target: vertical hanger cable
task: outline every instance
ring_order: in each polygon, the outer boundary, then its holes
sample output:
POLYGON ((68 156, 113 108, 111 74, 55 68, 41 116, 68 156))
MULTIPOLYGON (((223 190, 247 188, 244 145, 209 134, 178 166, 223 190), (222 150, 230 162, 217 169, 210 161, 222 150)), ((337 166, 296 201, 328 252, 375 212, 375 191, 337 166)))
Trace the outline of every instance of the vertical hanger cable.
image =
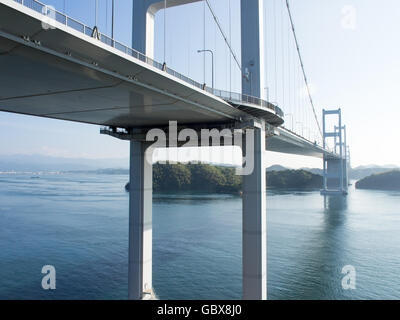
POLYGON ((163 38, 164 42, 164 63, 166 63, 166 12, 167 4, 167 0, 164 0, 164 40, 163 38))

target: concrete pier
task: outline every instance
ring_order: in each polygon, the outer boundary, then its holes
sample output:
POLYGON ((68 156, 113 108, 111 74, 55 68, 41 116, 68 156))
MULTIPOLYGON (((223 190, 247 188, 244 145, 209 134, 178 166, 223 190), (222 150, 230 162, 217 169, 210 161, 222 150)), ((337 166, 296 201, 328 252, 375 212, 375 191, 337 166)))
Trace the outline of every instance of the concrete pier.
MULTIPOLYGON (((267 230, 266 217, 266 161, 265 157, 266 145, 265 123, 261 121, 261 126, 254 128, 254 147, 252 151, 247 144, 245 152, 251 152, 254 159, 254 169, 251 175, 243 175, 243 218, 242 235, 243 295, 244 300, 267 300, 267 241, 266 234, 267 230)), ((265 76, 264 69, 264 45, 263 26, 264 20, 263 15, 264 11, 263 0, 251 0, 249 1, 241 1, 241 23, 242 71, 243 75, 242 86, 242 93, 264 99, 265 76)))
POLYGON ((265 134, 265 128, 263 124, 262 127, 254 129, 254 147, 252 148, 243 144, 243 150, 254 157, 254 171, 249 175, 243 175, 243 194, 242 229, 242 255, 243 277, 243 300, 263 300, 267 299, 267 242, 266 203, 266 174, 265 147, 266 143, 265 134))
POLYGON ((151 298, 152 294, 152 164, 146 160, 146 152, 150 152, 151 149, 147 150, 149 145, 147 142, 137 141, 132 140, 130 143, 130 182, 129 205, 129 245, 128 282, 129 299, 137 300, 151 298))

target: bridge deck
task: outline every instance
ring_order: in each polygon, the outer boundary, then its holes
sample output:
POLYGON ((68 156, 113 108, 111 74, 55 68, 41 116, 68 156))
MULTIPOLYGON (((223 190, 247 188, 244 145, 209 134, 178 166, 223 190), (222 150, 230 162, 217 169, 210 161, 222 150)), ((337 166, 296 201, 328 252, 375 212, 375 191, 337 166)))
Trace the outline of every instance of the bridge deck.
MULTIPOLYGON (((65 20, 61 24, 58 15, 51 23, 56 28, 46 30, 41 26, 46 16, 40 13, 40 6, 34 10, 25 7, 15 0, 1 0, 0 5, 0 48, 2 52, 1 65, 9 77, 3 79, 0 103, 2 110, 61 119, 124 127, 164 125, 169 120, 176 120, 181 123, 205 123, 222 122, 251 117, 251 114, 242 111, 216 96, 202 89, 200 84, 167 68, 163 70, 162 65, 127 47, 101 35, 99 40, 87 35, 93 30, 77 22, 73 25, 65 20), (21 78, 26 80, 23 87, 19 82, 21 78), (22 41, 20 36, 24 36, 30 41, 22 41)), ((272 105, 263 109, 267 119, 282 125, 283 120, 272 105)))
POLYGON ((160 70, 104 44, 97 40, 56 22, 56 29, 42 29, 42 20, 44 16, 11 0, 1 0, 0 5, 0 64, 2 72, 0 76, 0 109, 4 111, 104 125, 125 126, 150 126, 168 123, 168 120, 175 120, 181 123, 224 122, 235 120, 247 115, 221 99, 188 84, 160 70))
POLYGON ((328 150, 325 150, 314 142, 306 139, 294 133, 287 129, 280 127, 275 129, 276 134, 273 136, 268 138, 267 145, 267 150, 275 152, 292 154, 308 156, 314 157, 321 158, 325 155, 326 158, 338 159, 340 156, 328 150))
MULTIPOLYGON (((44 29, 42 23, 50 21, 39 8, 31 9, 24 6, 15 0, 0 0, 0 101, 0 110, 9 112, 116 127, 149 127, 166 126, 171 119, 183 125, 228 123, 260 117, 266 119, 271 125, 278 126, 283 123, 282 111, 273 105, 254 97, 242 96, 238 99, 230 93, 227 97, 226 92, 200 88, 199 84, 169 69, 164 69, 156 62, 117 43, 107 44, 107 39, 98 40, 88 35, 93 30, 77 22, 69 23, 66 16, 56 18, 51 24, 54 28, 44 29)), ((316 156, 320 156, 325 151, 308 141, 286 133, 281 133, 268 142, 268 150, 316 156)))

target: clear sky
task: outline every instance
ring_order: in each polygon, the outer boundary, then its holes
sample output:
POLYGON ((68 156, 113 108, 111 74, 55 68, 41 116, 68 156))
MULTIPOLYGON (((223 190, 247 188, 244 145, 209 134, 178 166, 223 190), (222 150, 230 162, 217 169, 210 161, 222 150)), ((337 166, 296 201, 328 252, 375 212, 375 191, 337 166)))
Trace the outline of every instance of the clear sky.
MULTIPOLYGON (((400 165, 400 153, 397 140, 400 136, 398 121, 400 115, 398 97, 400 82, 400 46, 398 32, 400 28, 400 3, 396 0, 290 0, 292 11, 306 70, 311 86, 319 119, 323 108, 342 108, 344 121, 347 125, 353 166, 372 164, 384 165, 389 164, 400 165)), ((4 113, 0 113, 0 154, 39 154, 66 157, 103 158, 123 158, 128 156, 129 144, 99 134, 99 128, 95 126, 4 113)), ((276 102, 289 114, 286 118, 288 127, 298 132, 304 131, 312 140, 317 130, 310 106, 307 102, 294 45, 289 29, 288 19, 283 0, 265 0, 265 13, 266 73, 269 99, 276 102)), ((161 62, 165 60, 170 67, 200 82, 211 84, 211 69, 209 56, 204 63, 203 56, 196 51, 204 47, 204 3, 197 3, 182 7, 167 9, 166 16, 167 36, 164 40, 164 11, 159 12, 156 17, 155 59, 161 62)), ((229 58, 229 53, 208 10, 206 10, 205 48, 215 50, 216 87, 227 90, 240 91, 241 76, 238 68, 229 58)), ((231 25, 229 21, 229 0, 210 0, 212 5, 236 53, 240 58, 240 0, 231 0, 231 25)), ((43 0, 48 4, 89 25, 95 25, 95 0, 43 0)), ((131 18, 132 2, 128 0, 116 0, 116 38, 127 45, 131 43, 132 23, 131 18)), ((322 161, 317 159, 268 153, 268 164, 277 163, 291 167, 320 166, 322 161)), ((99 0, 99 31, 110 34, 111 26, 111 0, 99 0)))

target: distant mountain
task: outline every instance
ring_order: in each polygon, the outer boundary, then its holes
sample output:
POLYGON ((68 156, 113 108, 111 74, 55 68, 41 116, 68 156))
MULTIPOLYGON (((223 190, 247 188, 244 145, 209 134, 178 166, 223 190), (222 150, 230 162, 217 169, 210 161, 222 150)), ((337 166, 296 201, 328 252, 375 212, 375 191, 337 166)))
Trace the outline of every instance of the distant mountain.
POLYGON ((269 172, 276 171, 282 171, 287 170, 289 169, 280 165, 273 165, 271 166, 266 169, 268 173, 269 172))
POLYGON ((95 173, 99 174, 122 175, 129 175, 129 169, 99 169, 94 172, 95 173))
MULTIPOLYGON (((359 180, 373 174, 377 174, 386 172, 398 169, 400 169, 399 167, 393 166, 374 166, 370 165, 372 166, 362 166, 354 168, 350 168, 349 171, 349 178, 352 180, 359 180)), ((307 171, 318 175, 323 175, 323 170, 318 168, 302 168, 301 170, 307 171)))
POLYGON ((319 175, 323 176, 321 175, 323 175, 323 170, 319 168, 301 168, 301 170, 307 171, 314 174, 319 175))
MULTIPOLYGON (((71 158, 53 157, 41 155, 2 155, 0 158, 0 172, 57 172, 61 171, 65 172, 74 171, 89 172, 103 174, 129 174, 129 159, 97 159, 71 158)), ((355 180, 359 180, 368 176, 394 170, 400 169, 400 167, 387 165, 385 166, 370 165, 368 166, 362 166, 350 169, 349 172, 350 179, 355 180)), ((267 168, 267 172, 281 172, 289 169, 280 165, 273 165, 267 168)), ((318 175, 322 175, 322 169, 316 168, 302 168, 300 169, 318 175)), ((217 164, 213 163, 209 165, 229 168, 233 168, 233 166, 217 164)))
POLYGON ((400 170, 393 170, 395 171, 384 172, 386 173, 375 174, 362 179, 356 183, 356 188, 359 189, 383 190, 400 190, 400 170))
POLYGON ((371 175, 378 174, 400 169, 399 167, 395 166, 359 166, 361 167, 352 168, 349 173, 350 179, 354 180, 358 180, 362 179, 371 175))
POLYGON ((101 159, 67 158, 52 157, 40 155, 4 155, 0 157, 0 172, 8 172, 12 171, 21 172, 39 172, 70 171, 95 170, 105 168, 128 168, 129 163, 128 159, 101 159))
POLYGON ((398 166, 392 164, 386 165, 374 165, 370 164, 372 165, 364 165, 356 167, 355 169, 369 169, 380 168, 384 169, 399 168, 398 166))

